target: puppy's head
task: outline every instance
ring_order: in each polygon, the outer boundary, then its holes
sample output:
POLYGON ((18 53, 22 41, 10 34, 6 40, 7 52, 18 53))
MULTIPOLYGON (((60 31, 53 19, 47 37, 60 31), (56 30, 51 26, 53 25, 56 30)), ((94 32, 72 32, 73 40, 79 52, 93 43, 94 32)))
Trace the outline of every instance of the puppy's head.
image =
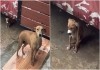
POLYGON ((6 19, 6 23, 8 23, 9 19, 10 18, 4 18, 6 19))
POLYGON ((78 24, 74 19, 70 19, 69 17, 68 22, 68 29, 67 33, 70 35, 75 32, 78 26, 78 24))
POLYGON ((35 31, 39 37, 42 37, 43 34, 46 33, 46 28, 45 30, 43 26, 38 26, 34 28, 35 31))

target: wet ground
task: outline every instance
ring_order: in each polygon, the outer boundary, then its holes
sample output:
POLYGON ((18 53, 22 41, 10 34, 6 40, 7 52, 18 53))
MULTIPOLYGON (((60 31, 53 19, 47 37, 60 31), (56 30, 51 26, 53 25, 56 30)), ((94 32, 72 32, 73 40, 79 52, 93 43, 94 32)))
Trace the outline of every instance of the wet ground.
POLYGON ((85 22, 81 21, 75 17, 72 16, 64 11, 62 11, 57 7, 53 5, 51 5, 51 63, 50 61, 51 65, 50 63, 52 69, 98 69, 99 67, 99 30, 95 28, 90 26, 88 27, 86 27, 85 22), (68 51, 67 52, 66 48, 68 44, 68 40, 67 27, 68 18, 73 18, 78 21, 82 24, 85 32, 84 33, 84 37, 86 37, 82 40, 84 41, 82 42, 80 47, 78 53, 75 54, 73 51, 73 49, 72 49, 68 51), (92 34, 91 32, 92 30, 92 34))
MULTIPOLYGON (((18 46, 17 38, 18 38, 19 33, 23 30, 25 30, 26 28, 22 27, 22 26, 19 26, 19 24, 15 23, 10 28, 6 28, 6 23, 5 23, 5 16, 1 14, 1 18, 0 19, 1 19, 1 41, 0 44, 1 44, 0 50, 1 49, 0 55, 1 55, 1 65, 0 66, 1 66, 1 69, 13 55, 16 51, 18 46), (16 39, 16 40, 13 40, 13 39, 16 39), (12 38, 14 38, 12 39, 12 38)), ((47 60, 46 63, 44 63, 44 65, 42 66, 42 69, 49 69, 50 66, 50 59, 47 60)))

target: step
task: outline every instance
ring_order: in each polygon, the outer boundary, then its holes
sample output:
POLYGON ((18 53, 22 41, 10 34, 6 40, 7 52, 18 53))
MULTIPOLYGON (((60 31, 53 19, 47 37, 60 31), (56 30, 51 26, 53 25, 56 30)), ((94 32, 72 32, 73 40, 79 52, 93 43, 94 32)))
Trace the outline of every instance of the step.
POLYGON ((40 69, 40 68, 42 65, 48 54, 50 50, 50 45, 49 40, 48 40, 44 38, 42 38, 42 45, 39 49, 36 55, 37 60, 33 66, 31 64, 31 56, 30 58, 31 54, 31 49, 29 45, 27 45, 24 49, 25 55, 22 55, 22 49, 21 47, 18 53, 19 54, 19 58, 17 58, 16 53, 15 51, 15 54, 9 59, 11 60, 7 60, 9 61, 4 65, 2 69, 4 70, 8 70, 8 69, 12 70, 17 69, 28 69, 26 70, 31 69, 40 69), (44 50, 42 49, 45 48, 44 50), (37 54, 40 53, 39 55, 37 54))

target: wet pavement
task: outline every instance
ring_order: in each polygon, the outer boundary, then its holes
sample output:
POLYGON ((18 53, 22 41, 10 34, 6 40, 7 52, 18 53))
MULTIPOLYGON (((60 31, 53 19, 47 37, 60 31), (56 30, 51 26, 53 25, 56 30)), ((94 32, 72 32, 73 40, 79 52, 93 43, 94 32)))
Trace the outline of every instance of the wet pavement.
POLYGON ((51 65, 51 69, 98 69, 99 67, 99 30, 95 28, 90 26, 88 27, 86 27, 85 22, 81 21, 75 17, 73 16, 72 16, 64 11, 62 11, 57 7, 55 5, 51 5, 51 58, 50 56, 51 60, 50 65, 51 65), (75 54, 73 51, 73 49, 72 49, 68 51, 67 52, 66 48, 68 44, 68 40, 67 27, 68 18, 74 18, 74 19, 79 21, 83 26, 85 32, 84 33, 84 37, 85 37, 82 42, 80 47, 78 53, 75 54), (92 34, 91 32, 92 30, 92 34))

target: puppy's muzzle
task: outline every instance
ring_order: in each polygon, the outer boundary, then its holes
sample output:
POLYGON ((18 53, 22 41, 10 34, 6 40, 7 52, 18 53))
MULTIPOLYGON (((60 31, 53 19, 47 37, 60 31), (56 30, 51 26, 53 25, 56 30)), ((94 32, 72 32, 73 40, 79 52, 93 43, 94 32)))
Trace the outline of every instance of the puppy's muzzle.
POLYGON ((71 32, 73 31, 69 30, 67 31, 68 35, 71 35, 73 33, 71 32))
POLYGON ((9 23, 7 22, 6 22, 7 24, 9 23))

